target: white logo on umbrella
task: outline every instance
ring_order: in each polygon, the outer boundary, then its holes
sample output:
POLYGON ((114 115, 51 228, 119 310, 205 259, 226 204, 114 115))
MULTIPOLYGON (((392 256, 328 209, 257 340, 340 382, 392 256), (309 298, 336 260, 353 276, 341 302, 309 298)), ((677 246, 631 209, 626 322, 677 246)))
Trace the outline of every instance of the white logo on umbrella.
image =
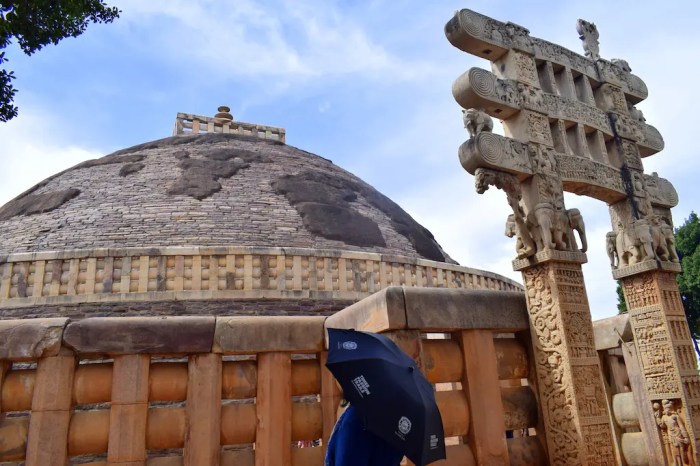
POLYGON ((401 433, 405 435, 409 433, 411 429, 412 425, 410 420, 407 417, 403 416, 399 420, 398 424, 398 428, 401 433))
POLYGON ((370 386, 363 374, 351 380, 359 395, 362 397, 365 395, 370 395, 370 389, 369 391, 370 386))
POLYGON ((432 434, 430 437, 430 449, 435 449, 437 448, 439 439, 438 438, 436 435, 432 434))
POLYGON ((357 347, 357 343, 353 341, 346 341, 342 343, 342 348, 346 350, 355 350, 357 347))

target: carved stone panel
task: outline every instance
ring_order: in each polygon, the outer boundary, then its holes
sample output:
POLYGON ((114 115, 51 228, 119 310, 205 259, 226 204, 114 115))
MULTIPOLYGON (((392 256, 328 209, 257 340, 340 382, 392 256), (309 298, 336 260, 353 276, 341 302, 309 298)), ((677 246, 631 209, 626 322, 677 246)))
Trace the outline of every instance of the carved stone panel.
POLYGON ((535 61, 533 56, 516 50, 511 50, 498 60, 492 63, 492 68, 495 75, 500 78, 505 79, 509 79, 523 82, 534 87, 539 87, 539 81, 535 61))
POLYGON ((598 360, 594 347, 592 327, 580 265, 550 262, 523 269, 535 356, 538 386, 545 425, 550 456, 550 465, 614 464, 613 441, 608 419, 608 413, 598 360))
POLYGON ((663 439, 666 456, 670 464, 690 465, 689 458, 694 458, 696 454, 693 449, 697 443, 689 441, 697 438, 700 427, 700 379, 698 375, 696 357, 675 278, 675 274, 657 270, 647 272, 622 279, 624 294, 630 314, 630 322, 640 358, 641 369, 649 398, 654 401, 653 411, 663 439), (678 443, 683 429, 687 430, 687 441, 678 443))

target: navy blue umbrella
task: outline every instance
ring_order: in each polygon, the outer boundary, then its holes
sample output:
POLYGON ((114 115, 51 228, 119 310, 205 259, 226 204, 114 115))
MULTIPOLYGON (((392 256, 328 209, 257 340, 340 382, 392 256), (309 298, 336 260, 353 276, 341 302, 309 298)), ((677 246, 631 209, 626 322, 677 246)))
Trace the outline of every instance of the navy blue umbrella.
POLYGON ((414 360, 402 351, 388 338, 379 334, 340 329, 329 329, 329 351, 326 365, 341 385, 345 398, 362 413, 368 430, 380 437, 403 453, 418 466, 422 466, 446 457, 442 421, 435 399, 433 387, 416 366, 414 360))

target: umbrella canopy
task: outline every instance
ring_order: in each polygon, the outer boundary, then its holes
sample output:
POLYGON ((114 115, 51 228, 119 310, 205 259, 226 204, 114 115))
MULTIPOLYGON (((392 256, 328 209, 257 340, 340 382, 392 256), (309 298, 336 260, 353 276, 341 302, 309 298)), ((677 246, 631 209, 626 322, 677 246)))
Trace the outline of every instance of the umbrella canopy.
POLYGON ((422 466, 446 457, 442 421, 435 399, 432 385, 428 382, 410 357, 402 351, 388 338, 379 334, 340 329, 329 329, 329 351, 326 365, 341 385, 345 398, 361 412, 366 422, 367 429, 401 451, 418 466, 422 466))

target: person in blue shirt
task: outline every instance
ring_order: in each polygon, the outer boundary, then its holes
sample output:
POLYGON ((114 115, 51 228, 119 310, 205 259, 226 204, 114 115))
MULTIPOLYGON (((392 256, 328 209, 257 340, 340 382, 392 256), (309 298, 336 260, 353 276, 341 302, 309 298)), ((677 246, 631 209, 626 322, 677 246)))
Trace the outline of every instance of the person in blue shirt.
POLYGON ((362 416, 356 408, 350 405, 341 416, 335 426, 328 445, 324 466, 399 466, 404 455, 382 439, 366 429, 362 416))

